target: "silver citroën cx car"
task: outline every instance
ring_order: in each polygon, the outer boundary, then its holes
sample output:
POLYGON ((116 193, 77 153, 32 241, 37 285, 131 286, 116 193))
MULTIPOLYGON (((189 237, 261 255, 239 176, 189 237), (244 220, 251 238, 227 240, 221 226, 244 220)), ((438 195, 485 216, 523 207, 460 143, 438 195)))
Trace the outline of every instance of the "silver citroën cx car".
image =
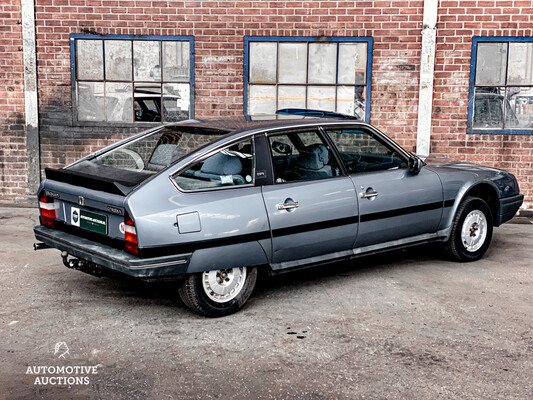
MULTIPOLYGON (((245 118, 207 121, 192 120, 158 127, 114 144, 61 169, 48 169, 39 190, 41 225, 35 227, 36 249, 51 247, 60 249, 65 266, 98 275, 118 273, 145 280, 176 279, 178 292, 185 304, 196 312, 212 317, 228 315, 240 309, 252 293, 260 267, 273 274, 421 243, 440 242, 451 257, 459 261, 473 261, 482 257, 490 243, 494 227, 511 219, 522 204, 523 196, 513 175, 502 170, 465 163, 446 163, 427 165, 369 124, 326 112, 302 113, 329 118, 310 118, 249 121, 245 118)), ((288 113, 302 114, 294 110, 284 110, 288 113)))

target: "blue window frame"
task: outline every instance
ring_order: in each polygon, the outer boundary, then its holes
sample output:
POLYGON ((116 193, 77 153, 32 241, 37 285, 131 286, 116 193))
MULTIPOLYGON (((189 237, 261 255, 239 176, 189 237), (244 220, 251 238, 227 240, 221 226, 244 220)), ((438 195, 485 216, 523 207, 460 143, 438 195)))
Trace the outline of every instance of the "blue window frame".
POLYGON ((194 117, 194 36, 107 35, 70 34, 71 75, 73 110, 73 119, 79 124, 118 124, 122 125, 177 121, 194 117))
POLYGON ((368 123, 370 116, 372 51, 373 37, 276 37, 246 36, 244 40, 244 109, 245 115, 272 114, 279 108, 301 108, 318 109, 356 115, 368 123))
POLYGON ((533 37, 473 37, 472 44, 468 110, 467 133, 472 134, 533 134, 533 37))

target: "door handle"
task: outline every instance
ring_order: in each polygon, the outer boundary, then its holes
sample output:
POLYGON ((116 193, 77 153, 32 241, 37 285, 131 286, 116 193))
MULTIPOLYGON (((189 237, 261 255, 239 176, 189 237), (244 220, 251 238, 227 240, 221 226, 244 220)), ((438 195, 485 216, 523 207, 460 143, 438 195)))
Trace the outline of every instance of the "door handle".
POLYGON ((361 198, 372 198, 378 196, 378 192, 376 191, 369 191, 365 192, 361 192, 360 195, 361 198))
POLYGON ((293 201, 295 202, 288 202, 281 204, 277 204, 277 209, 280 210, 287 210, 291 209, 298 208, 299 204, 300 203, 293 201))

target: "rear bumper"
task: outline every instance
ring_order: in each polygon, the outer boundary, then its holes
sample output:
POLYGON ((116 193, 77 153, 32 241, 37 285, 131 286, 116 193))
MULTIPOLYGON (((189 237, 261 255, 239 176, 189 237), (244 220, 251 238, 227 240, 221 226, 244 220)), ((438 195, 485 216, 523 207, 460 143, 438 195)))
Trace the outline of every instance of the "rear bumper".
POLYGON ((525 195, 520 194, 508 197, 499 199, 500 204, 499 211, 498 219, 495 223, 496 227, 504 223, 513 218, 519 209, 523 202, 524 196, 525 195))
POLYGON ((56 230, 43 226, 34 226, 34 233, 37 240, 41 241, 49 246, 66 252, 70 255, 103 267, 110 270, 136 278, 146 280, 173 277, 178 277, 186 273, 192 253, 150 258, 140 258, 117 249, 68 233, 56 230))

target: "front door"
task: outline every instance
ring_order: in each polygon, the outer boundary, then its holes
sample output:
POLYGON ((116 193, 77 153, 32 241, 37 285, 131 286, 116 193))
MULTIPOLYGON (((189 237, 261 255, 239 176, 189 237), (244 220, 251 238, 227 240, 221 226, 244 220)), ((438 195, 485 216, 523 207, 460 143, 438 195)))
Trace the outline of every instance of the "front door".
POLYGON ((351 255, 357 232, 357 199, 355 189, 350 177, 342 175, 338 166, 328 145, 315 130, 301 132, 294 132, 269 136, 274 174, 274 185, 263 186, 263 197, 270 224, 272 237, 272 265, 274 269, 293 267, 332 256, 337 257, 351 255))
POLYGON ((359 212, 360 220, 359 231, 355 246, 359 250, 373 250, 367 246, 386 244, 393 245, 400 239, 424 239, 424 235, 430 235, 435 233, 439 225, 442 213, 443 201, 442 185, 436 173, 424 168, 416 175, 409 172, 407 166, 408 159, 403 151, 377 133, 363 126, 353 128, 329 129, 325 130, 338 150, 354 183, 359 201, 359 212))

